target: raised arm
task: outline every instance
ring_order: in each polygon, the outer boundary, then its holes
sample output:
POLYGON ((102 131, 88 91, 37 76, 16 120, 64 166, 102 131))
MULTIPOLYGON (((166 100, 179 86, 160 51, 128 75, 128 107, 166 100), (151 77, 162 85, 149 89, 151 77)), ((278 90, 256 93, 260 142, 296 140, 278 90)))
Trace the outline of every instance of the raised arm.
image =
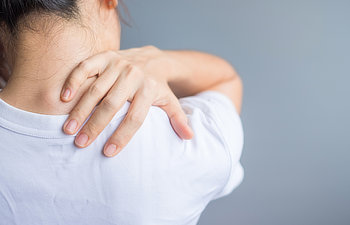
POLYGON ((240 78, 232 66, 227 62, 221 58, 206 53, 190 51, 164 51, 165 55, 173 60, 172 66, 169 74, 168 81, 171 88, 174 92, 176 96, 180 97, 191 96, 203 91, 210 90, 217 91, 229 97, 235 105, 239 112, 241 108, 242 96, 242 83, 240 78))
POLYGON ((182 110, 177 97, 189 96, 207 90, 213 90, 221 92, 231 98, 236 107, 240 110, 241 98, 241 82, 233 68, 226 62, 218 57, 203 53, 187 51, 163 51, 151 46, 118 51, 111 51, 92 56, 81 63, 72 72, 63 88, 61 97, 63 101, 69 101, 73 99, 80 86, 85 82, 88 77, 98 76, 97 80, 84 95, 72 111, 64 126, 64 131, 68 134, 74 134, 88 117, 98 102, 102 100, 88 121, 80 131, 75 141, 76 146, 83 148, 91 144, 125 102, 130 100, 131 104, 128 113, 119 127, 106 144, 104 151, 105 155, 111 157, 119 153, 126 145, 141 125, 145 118, 149 109, 152 105, 161 107, 168 115, 175 132, 183 139, 191 139, 193 135, 191 128, 187 125, 187 118, 182 110))

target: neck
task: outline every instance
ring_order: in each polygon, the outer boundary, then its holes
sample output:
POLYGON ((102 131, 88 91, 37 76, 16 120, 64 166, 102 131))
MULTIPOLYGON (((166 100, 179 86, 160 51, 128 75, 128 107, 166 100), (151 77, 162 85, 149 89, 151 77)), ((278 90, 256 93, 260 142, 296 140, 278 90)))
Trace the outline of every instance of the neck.
POLYGON ((84 92, 96 78, 89 79, 83 84, 74 100, 69 103, 65 103, 60 100, 60 96, 61 90, 66 79, 74 68, 82 61, 97 52, 98 44, 88 36, 86 31, 80 31, 72 27, 65 27, 64 31, 51 32, 51 35, 35 33, 32 31, 23 32, 17 39, 15 53, 12 74, 7 85, 0 94, 0 98, 17 108, 35 113, 56 115, 69 113, 84 92), (91 46, 97 46, 93 50, 91 46))

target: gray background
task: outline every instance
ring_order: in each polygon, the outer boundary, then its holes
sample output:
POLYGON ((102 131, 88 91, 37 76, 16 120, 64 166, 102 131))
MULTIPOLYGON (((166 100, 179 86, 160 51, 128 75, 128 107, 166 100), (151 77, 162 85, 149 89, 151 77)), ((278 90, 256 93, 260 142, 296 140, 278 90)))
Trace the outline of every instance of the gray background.
POLYGON ((209 52, 223 57, 232 63, 240 74, 245 86, 244 107, 242 117, 244 123, 246 140, 242 161, 245 168, 245 179, 241 186, 229 196, 211 203, 201 217, 199 225, 231 225, 235 224, 250 225, 288 225, 305 224, 330 225, 350 224, 350 168, 349 120, 350 105, 348 99, 350 92, 349 84, 350 48, 350 1, 274 0, 216 0, 126 0, 133 20, 133 28, 123 28, 122 48, 127 48, 151 44, 164 49, 194 49, 209 52))

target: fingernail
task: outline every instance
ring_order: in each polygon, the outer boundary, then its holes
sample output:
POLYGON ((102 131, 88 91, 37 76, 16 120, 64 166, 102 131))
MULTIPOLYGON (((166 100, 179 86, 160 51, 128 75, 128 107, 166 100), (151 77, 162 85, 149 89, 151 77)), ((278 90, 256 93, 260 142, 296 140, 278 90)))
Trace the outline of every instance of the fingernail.
POLYGON ((70 120, 66 127, 66 130, 70 133, 74 133, 78 125, 77 121, 73 119, 74 120, 70 120))
POLYGON ((86 134, 82 133, 80 134, 79 134, 75 140, 76 145, 78 145, 80 147, 84 147, 88 141, 88 136, 86 134))
POLYGON ((106 149, 105 147, 104 153, 107 157, 111 157, 115 155, 117 152, 117 146, 113 144, 109 144, 107 147, 106 149))
POLYGON ((69 88, 67 88, 63 93, 62 97, 64 98, 62 99, 68 100, 70 96, 71 92, 69 88))

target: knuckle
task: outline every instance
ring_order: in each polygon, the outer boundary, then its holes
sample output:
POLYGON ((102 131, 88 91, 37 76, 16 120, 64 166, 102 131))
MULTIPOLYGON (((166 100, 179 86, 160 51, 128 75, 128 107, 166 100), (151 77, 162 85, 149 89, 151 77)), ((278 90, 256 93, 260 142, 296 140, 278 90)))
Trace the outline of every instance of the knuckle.
POLYGON ((124 60, 123 63, 124 63, 126 68, 129 69, 129 72, 133 71, 135 66, 133 66, 135 65, 130 62, 126 60, 124 60))
POLYGON ((151 45, 146 45, 144 48, 147 50, 154 50, 155 48, 155 46, 151 45))
POLYGON ((129 61, 128 61, 124 59, 116 58, 111 65, 114 69, 120 68, 124 68, 128 70, 129 70, 129 65, 130 65, 129 61))
POLYGON ((114 102, 113 98, 106 96, 108 97, 105 97, 102 103, 101 107, 102 107, 107 110, 114 110, 112 109, 116 108, 115 102, 114 102))
POLYGON ((137 126, 137 127, 141 125, 142 123, 143 122, 141 117, 136 113, 131 113, 128 117, 129 122, 135 126, 137 126))
POLYGON ((129 67, 131 64, 128 60, 124 59, 120 59, 120 61, 119 59, 117 63, 124 66, 128 68, 131 68, 129 67))
POLYGON ((90 138, 93 137, 95 137, 99 131, 99 128, 95 123, 91 122, 89 124, 88 122, 84 128, 84 132, 87 133, 90 138))
POLYGON ((142 70, 137 66, 133 64, 131 64, 129 65, 130 69, 130 72, 133 74, 138 74, 142 73, 142 70))
POLYGON ((145 82, 145 88, 148 90, 155 90, 157 88, 158 84, 158 82, 156 80, 152 79, 147 79, 145 82))
POLYGON ((103 91, 102 87, 98 84, 97 83, 92 85, 91 84, 89 91, 90 95, 95 96, 100 96, 104 94, 103 91))
POLYGON ((112 66, 117 67, 115 66, 120 66, 120 65, 122 61, 122 60, 120 56, 120 55, 117 54, 119 53, 112 52, 109 57, 111 60, 111 62, 112 66))
POLYGON ((67 84, 68 87, 75 87, 79 85, 80 81, 80 79, 76 76, 71 76, 67 84))
POLYGON ((145 83, 147 82, 145 82, 143 87, 139 90, 137 94, 143 99, 145 99, 154 98, 157 94, 158 88, 157 90, 156 85, 151 84, 149 85, 145 83))
POLYGON ((129 66, 130 68, 129 72, 130 71, 128 74, 128 77, 131 79, 142 79, 144 78, 144 74, 141 69, 138 66, 132 65, 129 66))
POLYGON ((74 109, 71 113, 71 117, 77 119, 75 120, 81 121, 83 120, 85 115, 83 111, 78 107, 74 109))
POLYGON ((78 68, 83 72, 88 73, 90 68, 88 61, 83 61, 79 64, 78 68))
POLYGON ((149 97, 153 95, 150 95, 150 92, 151 90, 147 88, 143 88, 136 94, 138 94, 140 98, 145 99, 149 98, 149 97))
POLYGON ((116 70, 117 70, 117 69, 119 66, 119 61, 117 60, 112 60, 114 61, 110 62, 109 67, 111 67, 111 69, 116 70))
POLYGON ((119 55, 115 52, 116 51, 111 50, 108 50, 104 53, 108 56, 110 56, 115 57, 119 55))
POLYGON ((140 88, 138 95, 139 93, 140 97, 145 99, 154 98, 160 93, 162 92, 162 90, 157 81, 153 79, 145 79, 143 83, 143 85, 141 89, 140 88))

